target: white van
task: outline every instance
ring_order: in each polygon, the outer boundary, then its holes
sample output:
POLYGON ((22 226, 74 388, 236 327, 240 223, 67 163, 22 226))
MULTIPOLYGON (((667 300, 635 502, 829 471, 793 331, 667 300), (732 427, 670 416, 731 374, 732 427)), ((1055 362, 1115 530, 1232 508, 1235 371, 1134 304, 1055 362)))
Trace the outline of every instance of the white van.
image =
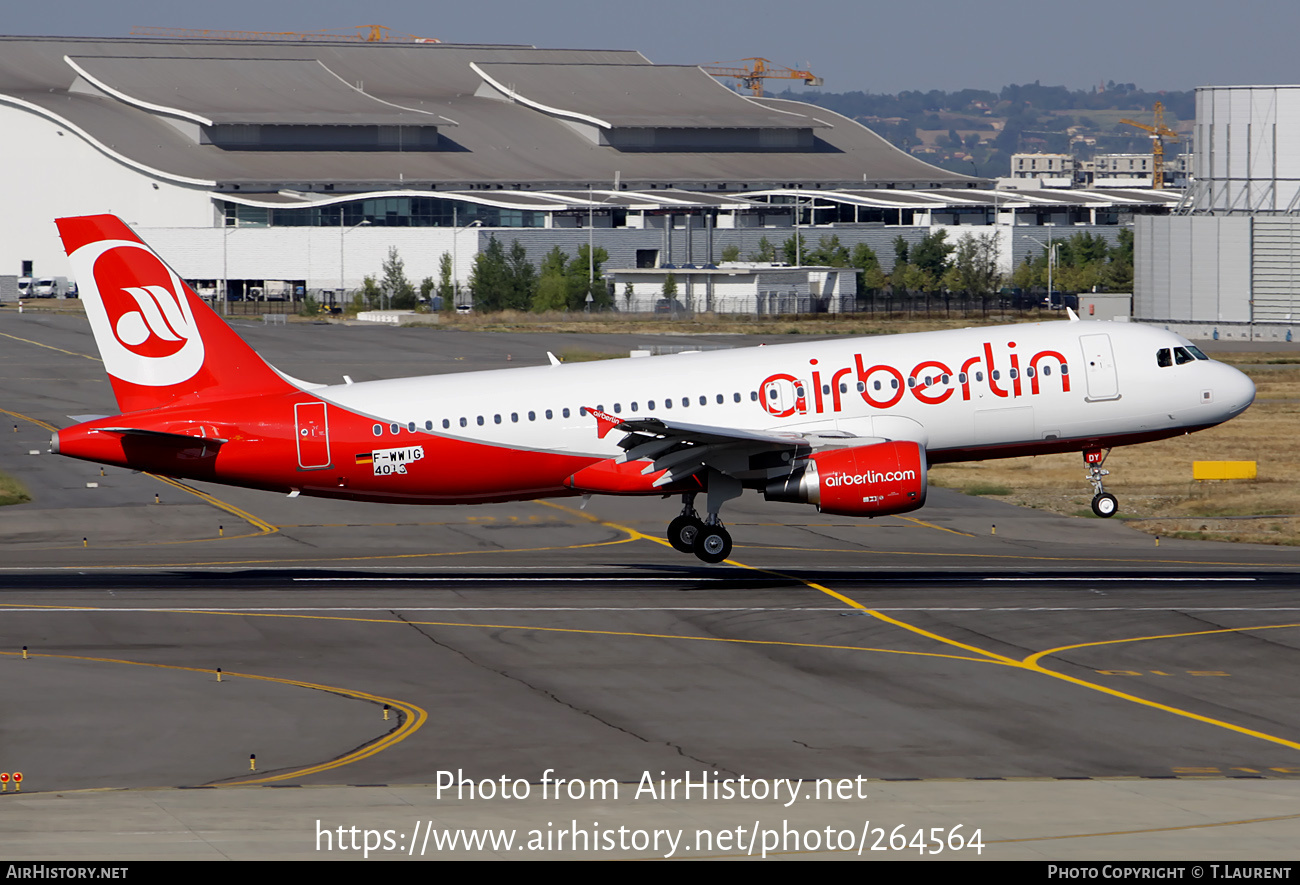
POLYGON ((69 289, 67 277, 48 277, 35 280, 33 297, 40 298, 62 298, 67 297, 69 289))

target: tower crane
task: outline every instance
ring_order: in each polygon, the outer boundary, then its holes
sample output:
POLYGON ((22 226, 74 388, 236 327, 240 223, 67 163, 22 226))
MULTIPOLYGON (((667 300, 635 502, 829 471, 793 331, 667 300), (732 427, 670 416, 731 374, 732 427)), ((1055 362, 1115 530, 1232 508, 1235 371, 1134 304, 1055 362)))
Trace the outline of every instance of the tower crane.
POLYGON ((159 37, 165 38, 276 41, 383 42, 441 43, 435 38, 421 38, 414 35, 392 34, 390 28, 378 25, 365 25, 350 29, 339 29, 314 32, 272 32, 149 27, 140 26, 131 28, 131 36, 159 37))
POLYGON ((699 65, 701 69, 716 77, 726 77, 736 79, 756 97, 763 97, 763 79, 787 79, 802 80, 805 85, 819 86, 823 85, 823 79, 805 70, 798 70, 778 65, 765 58, 746 58, 736 62, 711 63, 699 65))
POLYGON ((1157 101, 1154 106, 1154 125, 1148 125, 1127 119, 1120 119, 1121 123, 1131 125, 1151 133, 1153 172, 1153 189, 1164 189, 1164 137, 1176 141, 1179 135, 1164 124, 1164 107, 1162 102, 1157 101))

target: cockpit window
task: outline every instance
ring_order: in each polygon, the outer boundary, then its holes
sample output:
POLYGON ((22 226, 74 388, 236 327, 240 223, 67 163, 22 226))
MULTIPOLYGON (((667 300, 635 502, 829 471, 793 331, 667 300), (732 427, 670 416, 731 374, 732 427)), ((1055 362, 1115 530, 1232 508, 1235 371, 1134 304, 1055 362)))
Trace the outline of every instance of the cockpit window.
POLYGON ((1157 366, 1163 368, 1172 366, 1171 350, 1167 348, 1158 350, 1157 355, 1157 366))
POLYGON ((1194 361, 1195 358, 1183 347, 1174 348, 1174 354, 1175 360, 1178 365, 1182 365, 1194 361))
POLYGON ((1200 349, 1193 345, 1189 345, 1185 348, 1198 360, 1204 360, 1208 361, 1209 357, 1204 354, 1200 349))

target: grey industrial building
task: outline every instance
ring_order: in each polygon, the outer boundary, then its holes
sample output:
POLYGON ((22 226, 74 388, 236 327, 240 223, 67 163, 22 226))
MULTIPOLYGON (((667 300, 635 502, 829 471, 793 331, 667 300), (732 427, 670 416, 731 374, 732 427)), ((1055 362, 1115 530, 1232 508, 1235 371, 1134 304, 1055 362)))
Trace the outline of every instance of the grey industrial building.
POLYGON ((1172 217, 1140 218, 1135 227, 1135 271, 1134 314, 1139 319, 1166 324, 1198 336, 1225 338, 1293 339, 1293 324, 1300 320, 1300 86, 1203 87, 1197 90, 1191 186, 1172 217))

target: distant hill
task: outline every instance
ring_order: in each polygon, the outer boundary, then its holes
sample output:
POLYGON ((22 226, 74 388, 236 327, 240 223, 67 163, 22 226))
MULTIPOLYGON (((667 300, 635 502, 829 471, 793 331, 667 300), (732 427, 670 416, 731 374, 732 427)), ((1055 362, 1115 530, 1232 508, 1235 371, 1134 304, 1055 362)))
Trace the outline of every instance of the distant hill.
POLYGON ((1085 160, 1097 153, 1136 153, 1150 150, 1147 133, 1118 121, 1125 117, 1150 124, 1155 102, 1164 102, 1165 124, 1190 138, 1195 111, 1193 90, 1149 92, 1128 83, 1072 91, 1063 86, 1044 86, 1038 83, 1005 86, 998 92, 969 89, 957 91, 906 91, 892 95, 861 92, 785 91, 778 96, 819 105, 859 121, 895 145, 946 170, 989 177, 1006 176, 1010 170, 1010 154, 1031 151, 1071 154, 1085 160))

